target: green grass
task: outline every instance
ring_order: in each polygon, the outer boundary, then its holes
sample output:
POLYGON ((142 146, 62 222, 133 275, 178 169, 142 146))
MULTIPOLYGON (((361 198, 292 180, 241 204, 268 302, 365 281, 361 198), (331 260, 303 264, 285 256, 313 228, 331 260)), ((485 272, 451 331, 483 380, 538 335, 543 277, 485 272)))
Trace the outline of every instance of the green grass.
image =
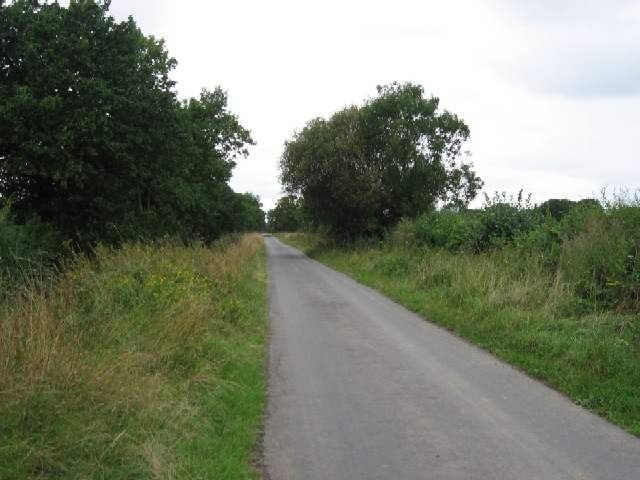
POLYGON ((374 287, 415 312, 466 338, 566 394, 577 403, 599 414, 640 437, 640 321, 636 315, 586 309, 584 314, 576 314, 576 298, 571 284, 558 273, 550 274, 539 257, 524 255, 519 249, 509 248, 481 255, 459 254, 434 249, 426 250, 412 246, 364 245, 357 248, 341 249, 333 247, 317 236, 296 234, 279 237, 321 261, 348 274, 361 283, 374 287))
POLYGON ((219 479, 260 478, 254 463, 265 399, 264 361, 266 348, 266 271, 263 242, 259 234, 219 242, 211 247, 174 245, 128 245, 118 250, 98 249, 93 260, 79 257, 65 267, 57 280, 18 287, 0 304, 0 479, 119 478, 144 479, 214 478, 219 479))

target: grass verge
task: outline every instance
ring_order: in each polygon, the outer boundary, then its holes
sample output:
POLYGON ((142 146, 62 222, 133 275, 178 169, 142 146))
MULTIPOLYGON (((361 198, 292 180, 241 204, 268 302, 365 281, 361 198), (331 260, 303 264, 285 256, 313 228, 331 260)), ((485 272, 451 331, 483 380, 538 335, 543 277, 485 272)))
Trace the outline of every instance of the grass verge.
POLYGON ((575 314, 573 288, 558 274, 550 275, 537 258, 509 248, 481 255, 458 254, 436 249, 428 250, 409 247, 366 245, 357 248, 339 249, 323 243, 322 238, 312 235, 292 234, 279 237, 330 266, 348 274, 358 281, 377 289, 415 312, 466 338, 566 394, 575 402, 597 413, 640 437, 640 322, 636 315, 591 310, 579 315, 575 314))
POLYGON ((264 363, 266 336, 266 268, 261 235, 248 235, 234 239, 225 239, 210 247, 171 244, 129 245, 117 250, 97 249, 95 259, 77 258, 67 266, 56 281, 31 283, 10 293, 0 306, 0 479, 117 478, 147 479, 200 478, 233 479, 259 478, 257 470, 251 467, 262 421, 265 388, 264 363))

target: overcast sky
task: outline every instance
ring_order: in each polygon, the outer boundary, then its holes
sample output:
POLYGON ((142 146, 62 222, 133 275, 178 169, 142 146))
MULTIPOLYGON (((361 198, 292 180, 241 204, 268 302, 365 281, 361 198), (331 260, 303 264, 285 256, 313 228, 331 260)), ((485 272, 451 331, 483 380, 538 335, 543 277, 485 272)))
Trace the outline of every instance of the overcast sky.
POLYGON ((202 88, 212 89, 218 85, 228 92, 229 106, 257 142, 247 159, 240 159, 231 183, 235 191, 259 194, 267 211, 281 194, 277 178, 277 163, 284 141, 314 117, 327 117, 348 105, 358 104, 376 95, 376 86, 396 81, 422 84, 426 94, 440 97, 440 108, 456 113, 470 126, 471 138, 465 147, 472 152, 476 172, 485 182, 484 192, 531 193, 536 204, 551 198, 581 199, 598 195, 602 187, 640 189, 640 0, 326 0, 319 2, 276 0, 112 0, 110 12, 118 21, 132 15, 144 34, 164 38, 170 55, 176 58, 179 66, 173 72, 180 98, 198 96, 202 88))

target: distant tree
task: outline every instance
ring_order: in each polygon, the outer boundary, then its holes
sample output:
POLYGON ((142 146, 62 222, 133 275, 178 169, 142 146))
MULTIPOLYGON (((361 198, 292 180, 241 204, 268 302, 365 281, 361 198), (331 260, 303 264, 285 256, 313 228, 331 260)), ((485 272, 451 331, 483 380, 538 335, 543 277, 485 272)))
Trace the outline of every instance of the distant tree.
POLYGON ((293 195, 288 195, 280 198, 277 202, 275 207, 267 213, 267 221, 269 232, 294 232, 299 230, 303 223, 301 202, 299 198, 293 195))
POLYGON ((438 98, 426 98, 420 85, 394 83, 378 89, 378 97, 369 100, 361 107, 350 107, 336 113, 329 120, 313 119, 286 144, 280 160, 280 180, 288 194, 301 195, 306 213, 315 223, 329 227, 338 236, 353 236, 376 234, 396 224, 402 217, 415 217, 435 207, 436 201, 443 200, 464 207, 474 198, 483 184, 471 169, 471 164, 460 162, 462 142, 468 138, 469 129, 457 116, 446 111, 438 113, 438 98))
POLYGON ((559 221, 571 210, 577 206, 577 202, 571 200, 565 199, 550 199, 539 205, 538 209, 541 213, 549 215, 556 220, 559 221))
POLYGON ((593 210, 594 211, 604 212, 602 204, 597 200, 593 198, 588 198, 577 201, 573 201, 568 199, 550 199, 544 202, 537 207, 537 210, 544 215, 549 215, 557 221, 560 221, 569 213, 577 209, 584 212, 593 210))
POLYGON ((576 202, 578 207, 586 209, 590 209, 602 211, 603 209, 603 205, 596 199, 592 198, 588 198, 586 199, 582 199, 576 202))
POLYGON ((262 208, 262 204, 259 197, 251 193, 235 193, 235 200, 232 215, 234 223, 233 231, 244 232, 260 232, 264 230, 265 226, 265 214, 262 208))
POLYGON ((182 151, 173 156, 177 161, 171 177, 165 184, 171 186, 170 194, 176 203, 174 208, 180 218, 187 218, 195 234, 213 239, 223 233, 237 230, 237 222, 231 217, 236 203, 234 193, 228 185, 238 158, 248 156, 247 145, 253 144, 250 132, 241 126, 236 116, 227 110, 227 94, 219 86, 213 91, 203 90, 199 99, 192 98, 184 102, 181 107, 183 132, 187 137, 181 141, 182 151))
POLYGON ((378 97, 368 101, 362 109, 366 150, 365 155, 381 173, 380 180, 383 203, 381 212, 388 212, 378 219, 384 228, 394 225, 403 217, 414 217, 432 208, 438 200, 455 199, 464 206, 474 199, 482 185, 482 181, 472 172, 470 164, 459 162, 462 152, 462 143, 469 138, 469 127, 454 114, 447 111, 438 113, 439 99, 435 97, 425 98, 423 88, 419 85, 394 83, 388 86, 378 87, 378 97))

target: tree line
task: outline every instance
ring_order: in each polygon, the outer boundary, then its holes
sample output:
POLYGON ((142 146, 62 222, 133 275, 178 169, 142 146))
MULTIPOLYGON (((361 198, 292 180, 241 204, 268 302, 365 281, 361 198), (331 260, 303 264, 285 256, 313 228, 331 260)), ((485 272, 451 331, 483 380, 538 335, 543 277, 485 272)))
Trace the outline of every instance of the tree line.
POLYGON ((72 0, 66 9, 57 3, 42 3, 35 0, 16 0, 9 4, 2 0, 0 4, 0 183, 0 227, 18 237, 22 227, 58 241, 71 240, 85 246, 99 242, 114 243, 143 237, 149 239, 168 234, 210 240, 228 232, 263 229, 264 215, 259 198, 253 194, 233 192, 228 183, 238 159, 247 156, 247 147, 254 143, 249 132, 227 108, 227 93, 220 87, 203 91, 198 98, 179 100, 169 73, 177 64, 168 54, 163 40, 144 35, 131 17, 120 23, 108 14, 110 2, 72 0))

